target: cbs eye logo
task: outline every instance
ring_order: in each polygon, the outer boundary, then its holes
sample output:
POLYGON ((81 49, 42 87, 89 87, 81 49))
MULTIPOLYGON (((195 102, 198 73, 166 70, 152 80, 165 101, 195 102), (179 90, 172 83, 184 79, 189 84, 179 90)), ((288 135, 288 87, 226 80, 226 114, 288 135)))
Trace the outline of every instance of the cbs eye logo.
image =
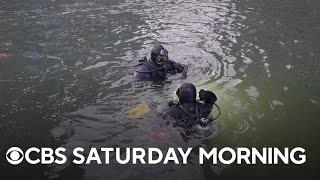
POLYGON ((6 154, 6 158, 9 163, 13 165, 15 165, 20 164, 23 160, 24 157, 23 152, 20 148, 16 147, 12 147, 9 149, 8 150, 6 154))

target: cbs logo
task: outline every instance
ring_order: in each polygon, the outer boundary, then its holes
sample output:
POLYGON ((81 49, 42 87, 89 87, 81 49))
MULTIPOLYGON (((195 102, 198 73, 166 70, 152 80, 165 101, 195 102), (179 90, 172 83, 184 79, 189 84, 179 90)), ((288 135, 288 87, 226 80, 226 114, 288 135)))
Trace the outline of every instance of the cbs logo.
POLYGON ((24 155, 23 151, 20 148, 16 147, 11 147, 6 153, 6 158, 9 163, 13 165, 15 165, 19 164, 23 161, 24 155))
POLYGON ((50 164, 54 163, 58 164, 62 164, 66 163, 67 159, 66 155, 62 154, 67 150, 64 148, 60 147, 54 150, 54 149, 46 147, 40 149, 35 147, 32 147, 26 150, 25 153, 19 148, 17 147, 11 147, 11 148, 7 150, 6 157, 7 161, 11 164, 13 165, 17 165, 21 163, 24 159, 27 163, 32 164, 50 164), (30 154, 36 155, 40 156, 36 158, 30 154))

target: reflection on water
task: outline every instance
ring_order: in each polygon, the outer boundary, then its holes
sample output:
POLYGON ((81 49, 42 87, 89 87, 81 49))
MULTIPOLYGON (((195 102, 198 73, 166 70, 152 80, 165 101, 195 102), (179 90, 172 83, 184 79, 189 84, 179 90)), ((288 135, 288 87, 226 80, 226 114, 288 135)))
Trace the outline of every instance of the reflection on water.
MULTIPOLYGON (((129 0, 117 1, 30 1, 23 2, 17 1, 1 2, 0 15, 0 51, 9 54, 0 56, 0 123, 1 141, 7 146, 13 145, 38 146, 91 147, 111 146, 116 147, 195 147, 199 145, 206 146, 312 146, 316 140, 312 129, 318 125, 316 113, 319 109, 319 43, 316 39, 320 26, 318 22, 319 14, 313 1, 240 1, 227 0, 219 1, 133 1, 129 0), (162 121, 159 114, 166 106, 167 102, 175 98, 175 89, 184 82, 196 83, 198 89, 203 88, 214 91, 218 96, 218 102, 224 113, 215 123, 213 137, 205 140, 196 135, 189 135, 176 128, 172 128, 162 121), (178 76, 159 83, 143 82, 135 82, 132 77, 132 68, 139 58, 148 55, 150 48, 154 42, 161 42, 169 51, 169 58, 189 67, 188 79, 183 79, 178 76), (143 104, 142 111, 134 109, 139 103, 143 104), (136 116, 128 116, 128 111, 133 110, 136 116), (300 134, 294 138, 289 134, 300 134)), ((194 163, 186 166, 158 166, 154 167, 136 166, 84 166, 80 167, 82 173, 66 174, 65 166, 51 167, 46 172, 45 176, 52 178, 82 175, 87 179, 101 179, 107 177, 124 179, 141 178, 151 175, 166 178, 204 179, 219 175, 221 178, 249 172, 246 168, 227 166, 198 166, 194 163), (119 178, 119 170, 124 173, 119 178)), ((270 172, 264 169, 253 172, 258 174, 270 172)), ((319 146, 313 146, 312 152, 319 146)))

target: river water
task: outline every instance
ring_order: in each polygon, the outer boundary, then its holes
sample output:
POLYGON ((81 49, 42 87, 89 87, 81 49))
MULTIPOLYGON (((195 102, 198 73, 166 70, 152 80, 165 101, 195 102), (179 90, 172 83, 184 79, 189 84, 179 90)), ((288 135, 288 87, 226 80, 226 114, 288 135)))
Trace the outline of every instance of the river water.
MULTIPOLYGON (((0 138, 2 147, 18 146, 27 148, 32 146, 43 147, 65 147, 69 149, 79 146, 86 148, 95 147, 194 147, 198 146, 263 147, 267 146, 288 147, 302 146, 306 148, 308 157, 306 164, 298 167, 284 166, 246 166, 242 165, 220 166, 188 164, 175 166, 117 165, 48 166, 2 167, 10 175, 20 177, 23 171, 25 177, 45 179, 149 179, 153 177, 160 179, 221 179, 231 177, 312 177, 316 167, 315 162, 320 158, 317 154, 319 147, 318 137, 320 101, 320 64, 319 57, 320 19, 319 2, 315 0, 260 0, 254 1, 216 0, 142 0, 138 1, 128 0, 43 0, 9 1, 1 0, 0 5, 0 111, 0 138), (159 114, 166 108, 167 102, 175 98, 175 89, 184 82, 194 83, 199 88, 215 91, 223 114, 213 125, 214 132, 210 138, 183 137, 179 130, 167 126, 161 119, 159 114), (166 81, 158 83, 133 81, 133 67, 141 57, 148 55, 150 49, 155 42, 160 42, 168 49, 170 59, 188 66, 188 76, 185 80, 179 76, 170 77, 166 81), (128 115, 128 111, 140 104, 147 106, 147 112, 140 117, 134 118, 128 115)), ((2 148, 1 154, 6 154, 2 148)))

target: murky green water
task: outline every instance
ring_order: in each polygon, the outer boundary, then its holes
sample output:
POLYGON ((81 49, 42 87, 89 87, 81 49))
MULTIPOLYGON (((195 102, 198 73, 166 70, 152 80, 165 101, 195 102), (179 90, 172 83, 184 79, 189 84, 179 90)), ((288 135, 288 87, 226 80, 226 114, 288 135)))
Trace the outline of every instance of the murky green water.
MULTIPOLYGON (((72 148, 78 146, 87 147, 116 146, 127 147, 193 147, 199 145, 205 146, 290 147, 301 146, 307 149, 307 164, 300 166, 202 166, 191 164, 184 166, 97 166, 93 165, 77 167, 70 166, 30 167, 24 169, 28 176, 43 178, 94 179, 116 178, 121 179, 146 179, 149 175, 163 178, 204 179, 234 177, 242 178, 247 176, 272 178, 279 177, 296 177, 311 178, 316 169, 319 148, 318 137, 320 101, 320 63, 319 58, 320 20, 319 2, 315 0, 301 0, 235 1, 231 0, 213 1, 208 0, 200 1, 191 0, 151 1, 113 0, 71 1, 50 0, 43 1, 29 0, 27 1, 0 1, 0 51, 9 52, 0 57, 0 140, 3 147, 16 146, 22 147, 43 146, 72 148), (193 82, 199 87, 214 91, 219 96, 218 104, 222 107, 223 114, 215 124, 213 137, 207 140, 195 139, 186 140, 174 129, 167 127, 160 119, 158 115, 172 98, 177 87, 184 82, 193 82), (169 51, 170 58, 189 67, 188 78, 171 77, 163 83, 135 82, 132 77, 133 67, 138 59, 148 54, 150 48, 155 41, 161 42, 169 51), (150 111, 141 118, 136 119, 128 117, 127 110, 142 102, 149 106, 150 111)), ((11 175, 15 172, 23 172, 22 168, 2 167, 11 175)))

